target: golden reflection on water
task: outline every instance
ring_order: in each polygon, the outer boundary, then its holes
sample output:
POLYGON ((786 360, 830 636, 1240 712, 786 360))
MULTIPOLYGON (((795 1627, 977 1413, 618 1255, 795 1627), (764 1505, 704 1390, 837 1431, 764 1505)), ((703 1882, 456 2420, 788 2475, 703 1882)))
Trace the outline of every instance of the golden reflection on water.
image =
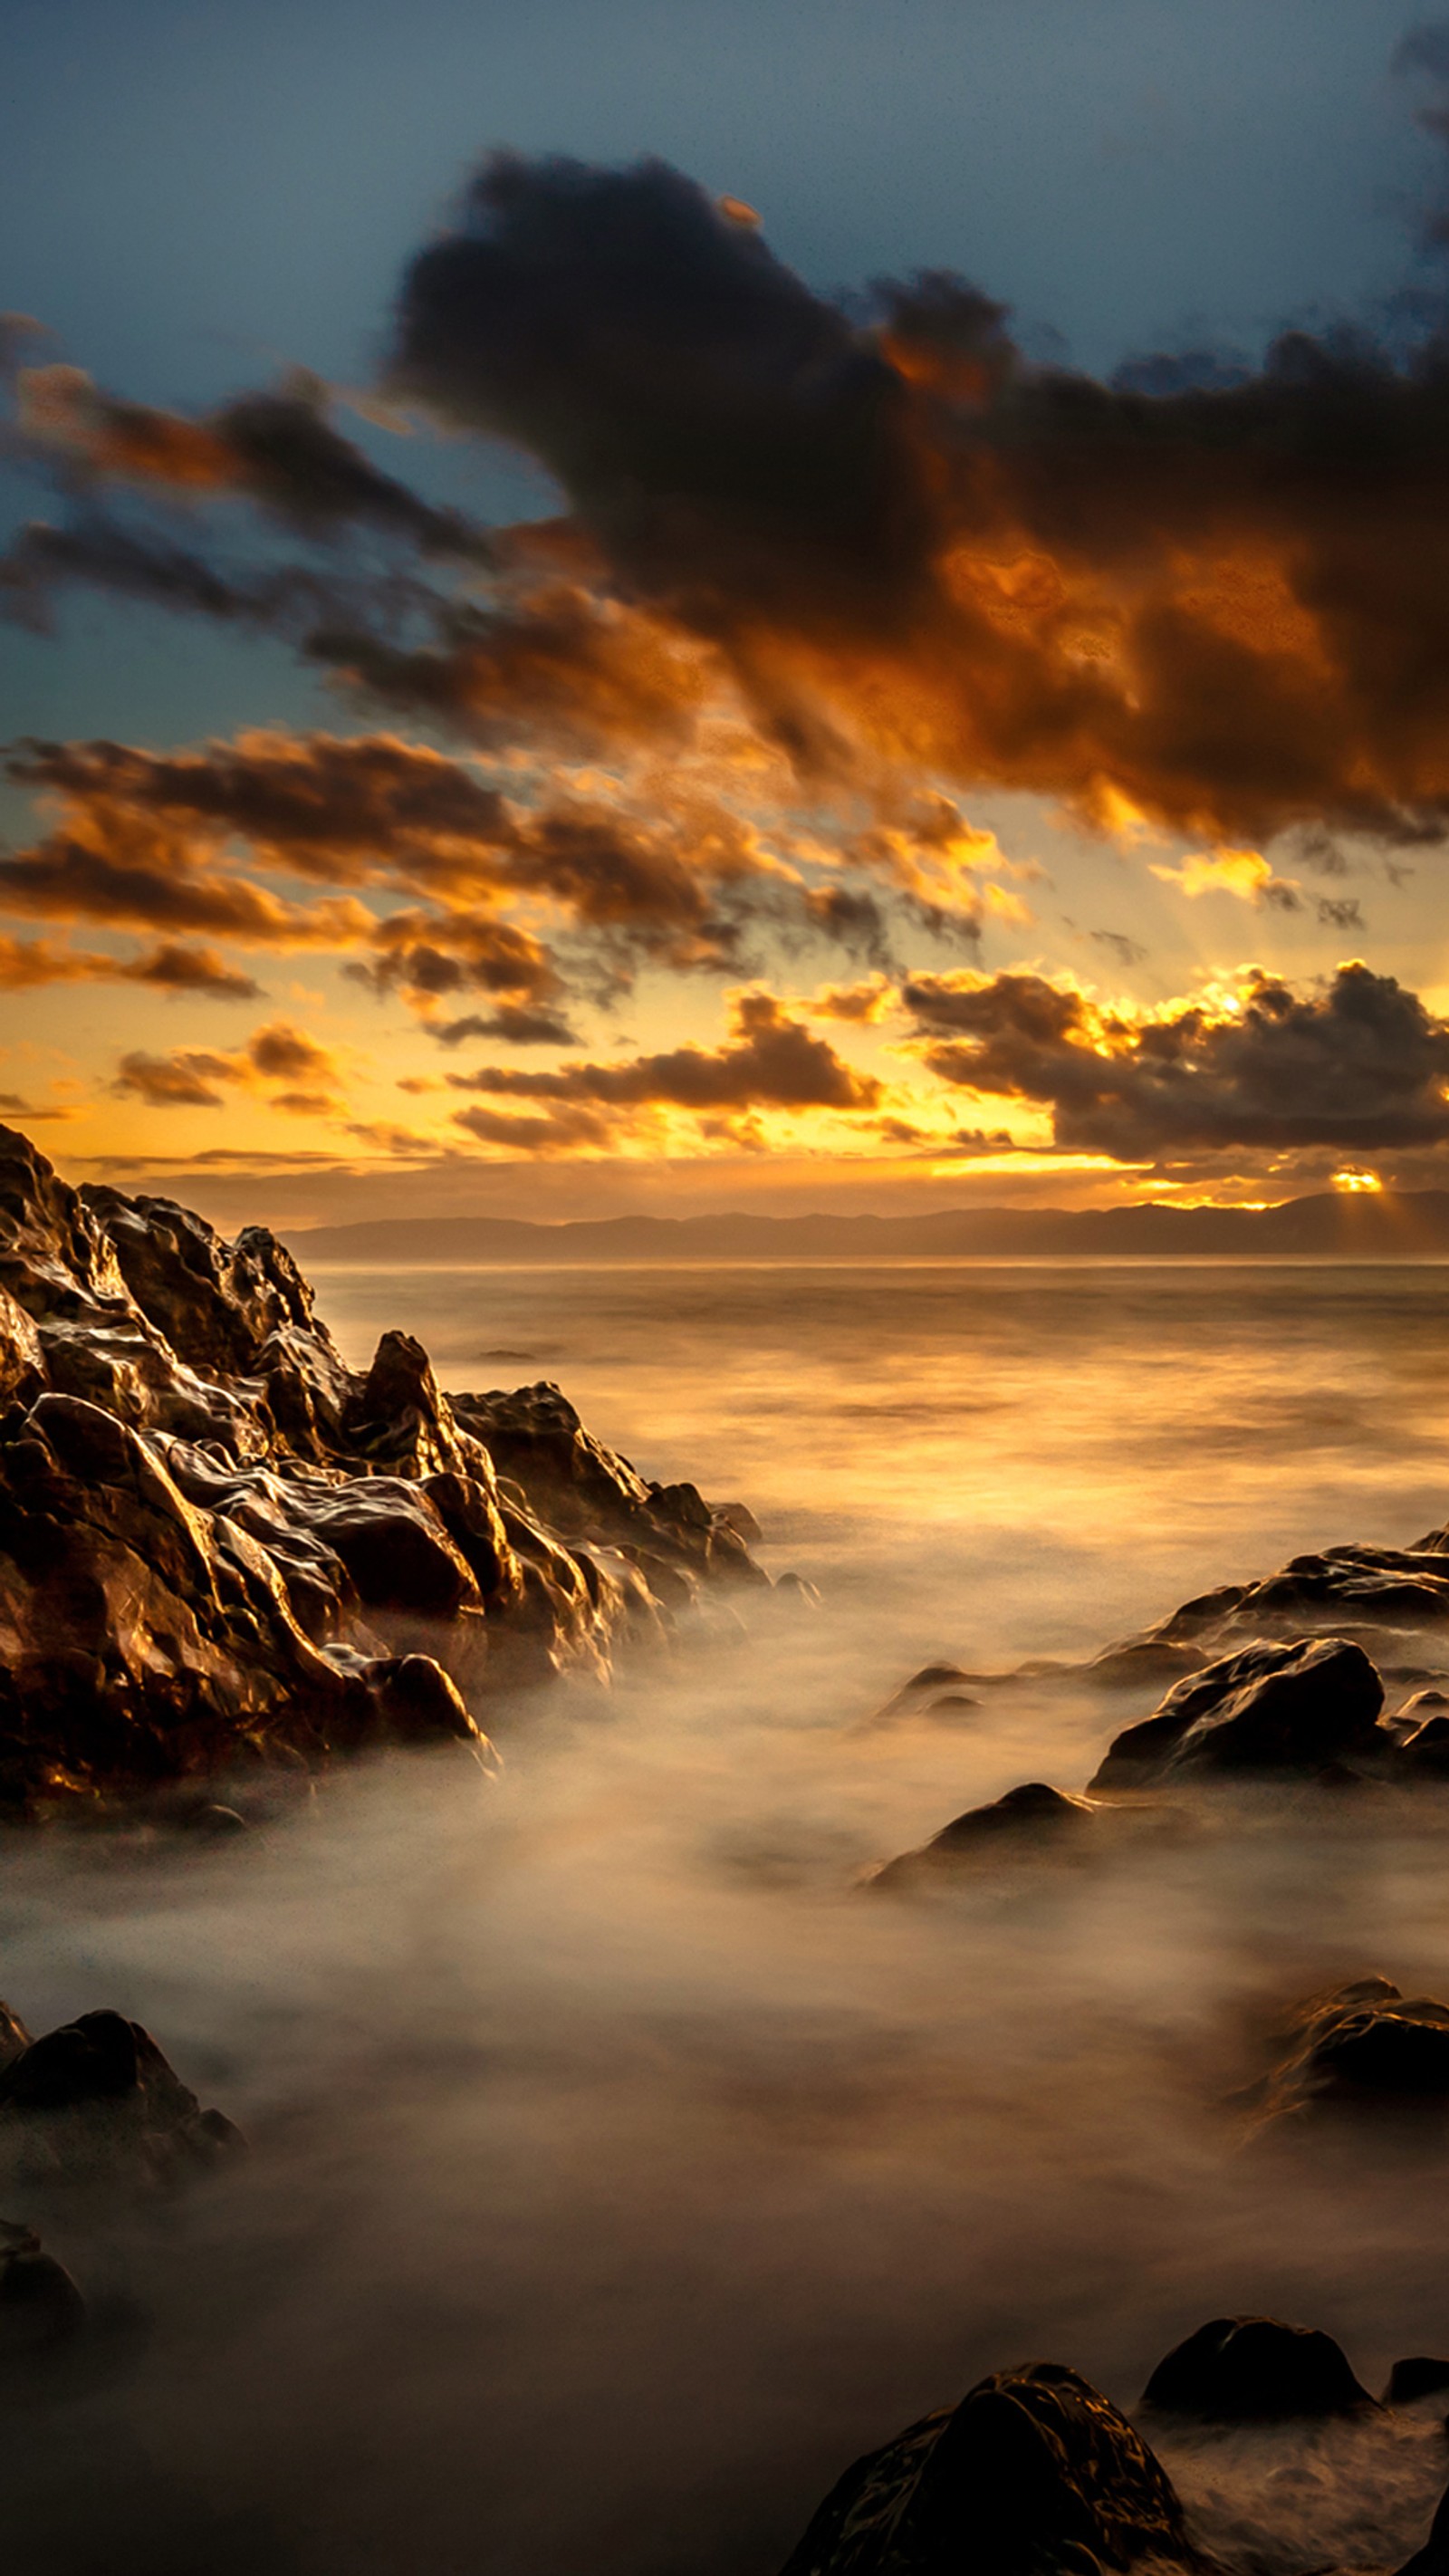
POLYGON ((557 1379, 593 1430, 663 1481, 689 1476, 715 1499, 744 1498, 767 1528, 767 1562, 791 1562, 823 1584, 897 1592, 905 1628, 943 1582, 970 1586, 975 1649, 991 1655, 1078 1651, 1217 1581, 1263 1572, 1290 1552, 1352 1538, 1403 1544, 1449 1515, 1449 1269, 1424 1267, 1140 1263, 1116 1265, 917 1265, 321 1273, 321 1303, 351 1358, 361 1360, 384 1325, 402 1321, 431 1347, 444 1382, 458 1387, 557 1379))

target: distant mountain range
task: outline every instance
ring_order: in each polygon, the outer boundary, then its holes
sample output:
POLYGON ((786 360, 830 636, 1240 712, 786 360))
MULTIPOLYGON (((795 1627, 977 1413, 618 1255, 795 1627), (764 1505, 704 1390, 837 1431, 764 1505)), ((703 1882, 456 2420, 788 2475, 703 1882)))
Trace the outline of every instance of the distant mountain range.
POLYGON ((1449 1192, 1393 1193, 1317 1194, 1265 1208, 1182 1207, 1153 1203, 1085 1210, 983 1208, 909 1217, 841 1216, 774 1217, 743 1213, 673 1219, 650 1216, 544 1223, 485 1217, 382 1221, 291 1231, 284 1237, 305 1268, 331 1264, 378 1268, 493 1265, 866 1261, 890 1259, 1306 1258, 1324 1260, 1403 1261, 1449 1258, 1449 1192))

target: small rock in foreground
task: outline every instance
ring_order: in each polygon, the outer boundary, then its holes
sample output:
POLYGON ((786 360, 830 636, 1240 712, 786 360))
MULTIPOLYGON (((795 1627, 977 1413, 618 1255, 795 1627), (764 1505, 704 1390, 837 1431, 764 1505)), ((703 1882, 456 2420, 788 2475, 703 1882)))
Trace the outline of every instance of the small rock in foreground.
POLYGON ((984 2378, 957 2406, 930 2415, 850 2469, 823 2503, 782 2576, 949 2576, 966 2567, 976 2576, 1030 2576, 1035 2569, 1127 2569, 1141 2561, 1189 2570, 1199 2563, 1186 2537, 1181 2504, 1165 2471, 1126 2419, 1080 2375, 1061 2365, 1037 2362, 984 2378))

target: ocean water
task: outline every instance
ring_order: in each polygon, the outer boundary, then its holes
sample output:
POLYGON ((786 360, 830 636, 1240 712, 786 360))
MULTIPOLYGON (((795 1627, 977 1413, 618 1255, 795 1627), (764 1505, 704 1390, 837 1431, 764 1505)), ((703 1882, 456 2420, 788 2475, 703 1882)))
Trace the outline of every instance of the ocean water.
MULTIPOLYGON (((554 1378, 643 1472, 751 1503, 771 1567, 796 1566, 823 1594, 813 1615, 757 1602, 599 1693, 499 1713, 500 1783, 449 1755, 388 1758, 323 1786, 313 1801, 220 1849, 123 1838, 13 1841, 0 1857, 0 1989, 36 2028, 105 2002, 145 2019, 191 2082, 248 2127, 247 2163, 184 2199, 101 2224, 59 2207, 41 2223, 98 2303, 134 2320, 92 2385, 14 2415, 3 2442, 13 2565, 96 2576, 770 2576, 848 2460, 997 2366, 1030 2357, 1072 2362, 1127 2406, 1167 2347, 1213 2314, 1267 2310, 1338 2333, 1370 2387, 1399 2353, 1449 2350, 1442 2132, 1373 2128, 1255 2137, 1232 2098, 1264 2066, 1274 2013, 1318 1985, 1374 1970, 1449 1997, 1449 1812, 1443 1799, 1267 1802, 1104 1860, 910 1905, 864 1892, 870 1866, 1023 1778, 1079 1786, 1130 1707, 1070 1686, 995 1692, 954 1721, 872 1722, 907 1672, 942 1655, 974 1669, 1091 1652, 1207 1586, 1342 1538, 1408 1541, 1449 1516, 1449 1273, 1434 1269, 1020 1267, 323 1274, 321 1305, 354 1360, 391 1324, 419 1334, 454 1387, 554 1378)), ((1267 2569, 1397 2565, 1422 2538, 1449 2461, 1432 2418, 1353 2437, 1176 2444, 1170 2457, 1205 2539, 1267 2569)))

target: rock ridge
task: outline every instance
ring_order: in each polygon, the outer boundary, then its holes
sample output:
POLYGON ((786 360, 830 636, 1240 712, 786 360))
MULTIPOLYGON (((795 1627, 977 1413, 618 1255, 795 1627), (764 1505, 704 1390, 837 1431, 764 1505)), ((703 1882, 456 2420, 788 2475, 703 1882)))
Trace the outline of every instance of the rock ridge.
POLYGON ((739 1531, 739 1507, 713 1510, 691 1485, 654 1485, 588 1433, 556 1385, 448 1397, 416 1340, 390 1330, 364 1373, 346 1366, 290 1253, 259 1226, 226 1240, 202 1218, 170 1201, 66 1183, 23 1134, 0 1126, 0 1816, 27 1817, 253 1767, 310 1767, 377 1742, 454 1741, 490 1759, 483 1726, 505 1697, 565 1673, 605 1683, 619 1650, 664 1648, 679 1617, 722 1585, 769 1587, 739 1531))

